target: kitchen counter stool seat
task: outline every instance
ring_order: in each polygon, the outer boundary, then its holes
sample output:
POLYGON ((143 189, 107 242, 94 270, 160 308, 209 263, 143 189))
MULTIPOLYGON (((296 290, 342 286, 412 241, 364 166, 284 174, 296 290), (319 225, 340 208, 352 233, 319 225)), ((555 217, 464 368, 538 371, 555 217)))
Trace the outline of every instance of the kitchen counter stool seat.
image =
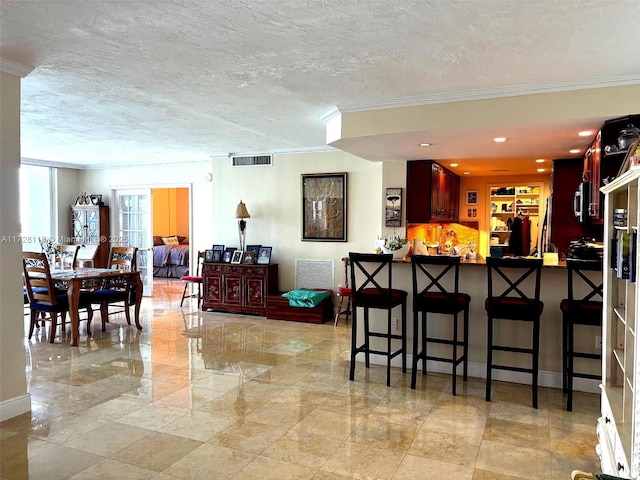
POLYGON ((568 297, 562 300, 560 306, 563 319, 563 390, 567 395, 567 402, 566 407, 567 411, 572 411, 573 387, 573 381, 574 377, 601 380, 601 374, 593 374, 574 371, 574 358, 581 358, 601 361, 601 355, 593 352, 575 351, 574 346, 575 326, 585 326, 602 327, 603 301, 603 283, 601 277, 599 282, 594 283, 585 272, 602 272, 602 261, 592 261, 572 259, 566 259, 567 275, 568 297), (584 287, 582 291, 586 294, 581 298, 576 298, 578 287, 584 287))
POLYGON ((505 370, 530 373, 532 378, 532 406, 537 409, 538 405, 537 389, 538 385, 540 320, 544 305, 540 298, 540 283, 543 260, 537 258, 507 257, 488 257, 486 261, 488 278, 488 296, 485 301, 485 308, 487 315, 487 356, 486 401, 490 401, 491 397, 492 370, 505 370), (523 347, 501 344, 494 344, 494 324, 496 320, 506 320, 530 323, 532 327, 531 340, 531 347, 523 347), (523 354, 531 356, 531 368, 513 366, 494 363, 493 355, 495 351, 523 354))
POLYGON ((355 374, 356 357, 358 353, 365 353, 365 367, 370 368, 370 353, 387 356, 387 370, 386 385, 390 387, 391 360, 400 354, 402 360, 402 371, 406 374, 406 305, 408 294, 405 290, 392 289, 392 254, 379 254, 357 253, 349 252, 351 280, 352 331, 351 340, 350 371, 350 381, 354 380, 355 374), (387 311, 386 331, 371 331, 369 316, 369 309, 379 309, 387 311), (401 334, 392 334, 392 309, 401 306, 401 334), (358 325, 358 308, 363 308, 364 326, 364 343, 357 345, 358 325), (386 339, 386 350, 376 350, 371 345, 371 337, 386 339), (401 345, 397 350, 392 351, 392 341, 399 340, 401 345))
POLYGON ((426 375, 427 367, 427 360, 443 362, 452 364, 452 395, 456 396, 456 374, 458 365, 463 364, 463 380, 467 381, 468 365, 468 330, 470 295, 458 292, 460 256, 440 256, 414 255, 411 257, 412 269, 413 301, 413 359, 411 385, 412 390, 416 388, 416 379, 419 359, 423 361, 422 375, 426 375), (434 337, 429 336, 427 323, 428 313, 448 315, 452 315, 452 333, 450 338, 434 337), (442 344, 451 346, 451 357, 429 355, 426 350, 429 343, 442 344), (463 313, 462 338, 460 340, 458 314, 463 313), (418 351, 418 338, 421 342, 421 350, 418 351))

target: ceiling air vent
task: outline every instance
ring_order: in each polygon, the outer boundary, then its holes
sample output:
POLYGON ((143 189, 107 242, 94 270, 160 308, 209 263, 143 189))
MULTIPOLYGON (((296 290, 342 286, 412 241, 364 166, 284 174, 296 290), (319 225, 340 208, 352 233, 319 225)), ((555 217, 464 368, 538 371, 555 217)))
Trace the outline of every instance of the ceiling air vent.
POLYGON ((261 155, 239 156, 232 156, 232 167, 245 166, 272 166, 272 155, 268 154, 269 155, 261 155))

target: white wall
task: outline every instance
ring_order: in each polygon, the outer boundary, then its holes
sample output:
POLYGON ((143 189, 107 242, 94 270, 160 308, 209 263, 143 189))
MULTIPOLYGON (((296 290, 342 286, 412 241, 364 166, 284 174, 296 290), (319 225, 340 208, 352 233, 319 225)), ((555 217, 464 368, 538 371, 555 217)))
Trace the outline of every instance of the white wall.
POLYGON ((80 172, 79 190, 89 193, 102 193, 106 203, 112 187, 128 185, 166 186, 191 183, 193 199, 193 244, 195 250, 209 248, 215 243, 238 247, 239 243, 235 211, 239 200, 244 201, 251 216, 247 221, 246 244, 259 244, 273 247, 272 262, 279 264, 279 288, 286 291, 295 287, 295 258, 333 259, 335 263, 335 285, 343 282, 344 271, 341 260, 349 251, 372 251, 374 238, 381 233, 383 205, 382 165, 341 152, 325 152, 321 153, 275 155, 272 167, 232 167, 229 158, 217 158, 210 161, 185 164, 128 167, 124 176, 122 168, 90 170, 80 172), (301 174, 347 172, 347 228, 348 242, 303 242, 301 226, 301 174), (213 182, 206 180, 207 173, 213 173, 213 182))
POLYGON ((0 421, 30 411, 30 397, 26 390, 23 314, 22 307, 18 300, 22 298, 22 248, 19 240, 20 230, 19 199, 20 131, 20 78, 6 73, 0 73, 0 157, 0 235, 2 239, 0 243, 0 317, 0 421))

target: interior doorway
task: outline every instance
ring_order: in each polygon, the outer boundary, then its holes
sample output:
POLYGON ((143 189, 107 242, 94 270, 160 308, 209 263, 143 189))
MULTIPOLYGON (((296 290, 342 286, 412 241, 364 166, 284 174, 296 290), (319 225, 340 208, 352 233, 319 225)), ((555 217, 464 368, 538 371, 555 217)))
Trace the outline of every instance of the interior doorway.
POLYGON ((111 191, 114 207, 111 212, 113 229, 112 230, 117 238, 127 239, 128 246, 138 247, 138 264, 143 280, 145 296, 153 296, 154 279, 160 278, 171 279, 178 279, 189 270, 189 266, 194 260, 194 254, 189 247, 192 235, 192 203, 191 185, 154 185, 134 188, 130 187, 115 188, 111 191))

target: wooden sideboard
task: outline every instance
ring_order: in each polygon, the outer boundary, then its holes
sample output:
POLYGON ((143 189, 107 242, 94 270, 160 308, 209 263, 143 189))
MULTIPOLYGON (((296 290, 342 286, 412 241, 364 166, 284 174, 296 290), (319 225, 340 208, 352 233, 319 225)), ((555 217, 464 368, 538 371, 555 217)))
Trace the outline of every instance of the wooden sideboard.
POLYGON ((204 294, 202 307, 203 311, 220 311, 236 313, 255 314, 267 317, 267 295, 275 295, 278 291, 278 264, 263 265, 216 263, 204 263, 203 268, 203 278, 204 294))

